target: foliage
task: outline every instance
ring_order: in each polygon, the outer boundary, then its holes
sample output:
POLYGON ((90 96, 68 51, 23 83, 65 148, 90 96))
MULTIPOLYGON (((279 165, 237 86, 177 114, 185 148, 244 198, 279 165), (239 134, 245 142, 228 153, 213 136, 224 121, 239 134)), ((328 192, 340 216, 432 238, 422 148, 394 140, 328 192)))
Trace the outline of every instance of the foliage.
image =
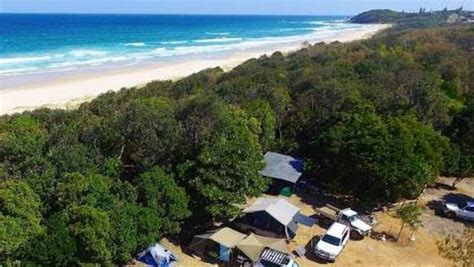
POLYGON ((474 229, 468 229, 470 228, 464 230, 462 238, 457 238, 453 236, 447 236, 444 240, 438 241, 438 247, 441 255, 446 258, 452 261, 460 266, 466 267, 474 265, 474 229))
POLYGON ((351 23, 388 23, 395 24, 399 27, 430 27, 439 26, 447 23, 448 19, 451 15, 468 16, 470 12, 468 11, 463 11, 462 8, 454 10, 430 11, 427 12, 425 8, 421 7, 419 12, 398 12, 391 10, 371 10, 357 15, 351 18, 351 23))
POLYGON ((473 135, 474 60, 472 51, 474 36, 472 27, 461 25, 434 27, 447 14, 422 11, 411 21, 399 21, 397 13, 388 14, 401 25, 367 40, 344 44, 340 43, 307 45, 304 49, 287 55, 279 53, 250 60, 228 72, 218 68, 206 70, 177 81, 155 81, 141 88, 132 88, 104 94, 74 111, 41 109, 0 118, 0 260, 19 261, 23 264, 57 266, 125 264, 133 255, 167 235, 174 235, 218 220, 225 221, 238 214, 247 197, 259 196, 267 188, 269 180, 260 176, 263 154, 270 149, 305 159, 309 178, 327 190, 340 194, 350 194, 366 202, 387 202, 416 197, 440 172, 459 177, 471 175, 470 161, 474 150, 473 135))
POLYGON ((396 212, 396 216, 402 220, 402 225, 399 232, 397 239, 398 240, 399 239, 403 229, 404 229, 405 225, 407 225, 414 231, 421 226, 422 226, 422 222, 420 217, 422 212, 420 207, 418 205, 414 204, 407 204, 409 205, 404 205, 397 209, 396 212))
POLYGON ((231 106, 218 106, 212 111, 217 118, 208 140, 205 141, 198 155, 194 161, 189 161, 182 165, 183 174, 188 177, 192 191, 197 193, 196 198, 196 204, 204 209, 207 214, 214 218, 225 219, 234 217, 239 211, 238 204, 244 204, 247 197, 258 196, 267 186, 266 180, 259 174, 259 170, 263 167, 262 163, 263 159, 260 146, 258 142, 259 124, 257 120, 251 118, 241 109, 231 106))
POLYGON ((452 144, 450 149, 446 151, 446 163, 443 171, 445 175, 456 177, 452 185, 454 187, 464 179, 470 177, 474 177, 474 104, 472 103, 455 117, 452 123, 446 131, 446 135, 451 137, 452 144))
POLYGON ((28 246, 28 242, 37 235, 42 233, 43 230, 41 225, 40 204, 38 197, 26 183, 11 180, 0 182, 0 259, 13 259, 18 251, 28 246))
POLYGON ((254 100, 244 104, 244 107, 247 114, 257 119, 260 125, 261 129, 259 136, 259 141, 263 151, 267 151, 273 146, 275 137, 276 125, 276 116, 269 103, 266 100, 261 99, 257 100, 254 100))
POLYGON ((333 126, 323 133, 317 141, 317 150, 322 151, 314 158, 320 162, 320 172, 323 179, 327 178, 329 183, 334 187, 350 192, 362 200, 367 199, 380 201, 387 200, 396 200, 415 197, 420 194, 426 184, 433 181, 436 177, 436 170, 442 165, 442 154, 446 141, 430 128, 417 122, 415 118, 408 116, 385 118, 376 114, 373 107, 368 103, 355 99, 350 99, 346 105, 350 107, 346 111, 341 113, 340 117, 333 126))
POLYGON ((139 219, 139 223, 138 227, 143 229, 143 235, 139 238, 141 243, 145 245, 150 244, 157 240, 164 234, 175 234, 179 232, 180 228, 180 222, 189 216, 188 203, 189 199, 182 188, 178 187, 174 179, 170 176, 165 174, 162 169, 157 166, 148 172, 141 174, 136 182, 137 184, 138 200, 144 207, 140 212, 139 216, 143 216, 152 220, 139 219), (156 215, 151 217, 145 213, 156 215))

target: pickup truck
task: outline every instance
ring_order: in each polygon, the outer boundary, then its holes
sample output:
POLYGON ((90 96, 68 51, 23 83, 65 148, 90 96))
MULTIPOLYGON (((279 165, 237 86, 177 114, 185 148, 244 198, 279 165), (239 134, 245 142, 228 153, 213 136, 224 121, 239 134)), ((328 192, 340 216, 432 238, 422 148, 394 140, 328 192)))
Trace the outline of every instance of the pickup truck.
POLYGON ((331 222, 337 222, 345 225, 351 228, 351 236, 354 238, 362 239, 362 238, 371 234, 372 226, 364 221, 357 212, 349 208, 343 209, 341 210, 331 205, 325 205, 327 206, 317 209, 316 210, 317 214, 321 217, 322 221, 331 222))

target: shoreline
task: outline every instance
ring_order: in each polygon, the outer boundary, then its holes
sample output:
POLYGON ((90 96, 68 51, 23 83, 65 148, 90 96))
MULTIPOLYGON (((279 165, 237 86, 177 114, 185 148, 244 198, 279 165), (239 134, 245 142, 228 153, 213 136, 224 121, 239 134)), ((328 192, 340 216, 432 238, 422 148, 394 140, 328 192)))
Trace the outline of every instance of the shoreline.
POLYGON ((347 42, 369 38, 392 25, 384 24, 374 24, 360 29, 348 31, 341 31, 330 37, 313 38, 305 41, 291 42, 266 46, 231 51, 218 55, 200 59, 182 60, 174 62, 156 63, 146 66, 127 68, 123 68, 102 73, 88 73, 72 75, 55 79, 51 81, 7 88, 1 88, 0 93, 0 115, 16 113, 43 107, 56 109, 57 108, 68 109, 77 108, 81 103, 89 101, 101 94, 110 91, 117 91, 124 88, 143 86, 152 81, 159 80, 175 80, 192 74, 208 68, 219 67, 227 71, 252 58, 271 54, 278 51, 287 54, 301 49, 304 42, 314 43, 323 42, 329 43, 334 41, 347 42))

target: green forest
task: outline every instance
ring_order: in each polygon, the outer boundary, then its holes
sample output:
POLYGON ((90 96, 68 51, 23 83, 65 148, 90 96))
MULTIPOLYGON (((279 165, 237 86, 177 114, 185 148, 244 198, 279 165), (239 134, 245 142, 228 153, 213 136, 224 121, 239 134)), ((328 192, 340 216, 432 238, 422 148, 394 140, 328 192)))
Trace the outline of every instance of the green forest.
POLYGON ((269 181, 258 173, 263 168, 263 154, 267 151, 276 151, 304 159, 306 176, 315 184, 337 194, 350 195, 363 203, 376 204, 416 198, 440 174, 462 178, 473 176, 474 162, 474 27, 462 24, 419 28, 393 27, 368 40, 347 43, 315 44, 288 55, 277 52, 272 55, 250 60, 228 72, 218 68, 205 70, 177 81, 156 81, 140 88, 128 88, 104 94, 74 110, 39 109, 31 112, 0 117, 0 262, 16 262, 41 264, 46 266, 92 264, 109 265, 126 263, 140 251, 166 236, 172 236, 219 221, 224 222, 238 215, 247 197, 259 196, 269 187, 269 181))

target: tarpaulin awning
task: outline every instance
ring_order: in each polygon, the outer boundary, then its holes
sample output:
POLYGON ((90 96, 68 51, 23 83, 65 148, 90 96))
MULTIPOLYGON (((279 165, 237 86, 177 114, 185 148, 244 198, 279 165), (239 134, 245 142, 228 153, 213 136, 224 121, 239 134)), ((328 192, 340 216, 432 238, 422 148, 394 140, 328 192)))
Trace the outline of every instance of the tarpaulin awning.
POLYGON ((287 226, 293 221, 293 217, 299 212, 299 208, 291 204, 285 200, 280 198, 260 198, 254 203, 249 207, 244 210, 244 213, 251 213, 255 212, 264 211, 269 214, 279 222, 284 225, 287 226))
POLYGON ((193 239, 193 241, 190 246, 190 248, 198 247, 200 243, 204 242, 207 240, 211 240, 221 245, 223 245, 229 248, 234 248, 236 244, 247 236, 230 228, 225 227, 214 231, 200 235, 196 235, 193 239))
POLYGON ((260 256, 262 252, 265 248, 268 248, 290 255, 287 245, 284 239, 280 239, 265 237, 253 234, 251 234, 237 244, 236 247, 243 253, 251 260, 255 262, 260 256))
POLYGON ((286 181, 293 183, 296 183, 302 174, 303 170, 303 161, 294 158, 290 156, 280 154, 272 152, 267 152, 264 157, 265 163, 265 167, 260 173, 264 176, 278 179, 286 181))
POLYGON ((306 216, 301 214, 302 213, 297 213, 294 217, 293 219, 298 223, 306 226, 311 227, 317 223, 317 219, 309 217, 306 216))
POLYGON ((209 238, 214 241, 229 248, 233 248, 238 243, 246 237, 247 236, 230 228, 226 227, 221 229, 220 229, 210 236, 209 238))

